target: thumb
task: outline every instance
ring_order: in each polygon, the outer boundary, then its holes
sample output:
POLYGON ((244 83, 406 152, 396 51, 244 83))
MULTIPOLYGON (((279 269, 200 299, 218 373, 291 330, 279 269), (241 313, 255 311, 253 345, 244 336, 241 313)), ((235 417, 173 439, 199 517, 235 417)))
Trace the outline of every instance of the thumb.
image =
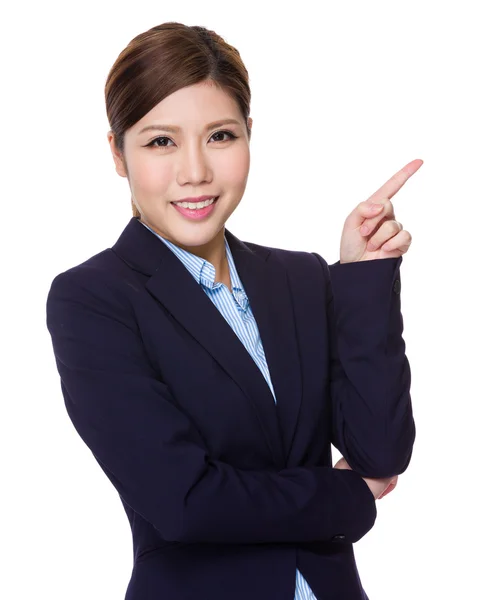
POLYGON ((371 219, 381 214, 384 209, 384 205, 387 199, 382 200, 377 200, 373 202, 369 200, 362 202, 350 213, 345 222, 345 228, 350 230, 359 229, 366 219, 371 219))

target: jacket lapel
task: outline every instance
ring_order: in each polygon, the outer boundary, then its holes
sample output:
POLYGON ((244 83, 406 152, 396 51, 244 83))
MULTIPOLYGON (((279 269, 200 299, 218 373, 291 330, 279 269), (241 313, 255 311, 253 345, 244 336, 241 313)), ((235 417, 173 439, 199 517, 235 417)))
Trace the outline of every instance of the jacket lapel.
POLYGON ((253 314, 258 327, 277 401, 276 412, 278 417, 285 458, 289 455, 299 414, 302 395, 302 379, 292 300, 286 269, 267 247, 251 244, 252 250, 226 229, 225 233, 233 255, 238 272, 247 293, 253 314))
POLYGON ((133 268, 150 276, 145 287, 165 308, 215 359, 240 387, 250 402, 259 420, 277 468, 285 466, 293 438, 301 401, 301 374, 291 295, 285 268, 272 255, 268 248, 253 244, 254 251, 225 228, 225 233, 241 280, 248 296, 261 337, 277 400, 277 407, 268 385, 256 364, 227 322, 185 267, 163 242, 141 224, 136 217, 132 217, 112 250, 133 268))

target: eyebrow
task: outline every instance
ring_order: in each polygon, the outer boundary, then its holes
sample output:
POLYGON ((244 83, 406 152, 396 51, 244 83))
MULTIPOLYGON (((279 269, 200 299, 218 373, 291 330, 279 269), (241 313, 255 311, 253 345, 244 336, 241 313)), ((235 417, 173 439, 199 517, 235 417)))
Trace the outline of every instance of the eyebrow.
MULTIPOLYGON (((153 124, 145 127, 140 130, 138 134, 139 135, 147 131, 154 131, 159 130, 174 133, 178 133, 182 129, 179 127, 168 125, 157 124, 153 124)), ((231 119, 224 119, 211 123, 205 127, 205 131, 209 131, 215 128, 228 124, 236 124, 241 125, 236 119, 229 118, 231 119)))

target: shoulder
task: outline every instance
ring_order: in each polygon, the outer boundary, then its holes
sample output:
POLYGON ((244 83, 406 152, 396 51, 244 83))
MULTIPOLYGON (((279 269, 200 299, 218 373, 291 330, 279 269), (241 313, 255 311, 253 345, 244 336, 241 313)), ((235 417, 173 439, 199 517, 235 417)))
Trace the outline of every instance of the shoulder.
POLYGON ((129 279, 129 270, 123 262, 108 248, 90 257, 84 261, 57 274, 50 283, 46 301, 48 310, 59 302, 65 302, 92 306, 98 308, 107 306, 112 309, 123 312, 129 303, 128 298, 128 289, 132 285, 129 279))
POLYGON ((324 257, 315 252, 300 250, 295 250, 266 246, 251 242, 243 241, 244 244, 255 253, 269 254, 268 259, 278 260, 288 271, 307 270, 311 270, 322 275, 327 276, 328 264, 324 257))

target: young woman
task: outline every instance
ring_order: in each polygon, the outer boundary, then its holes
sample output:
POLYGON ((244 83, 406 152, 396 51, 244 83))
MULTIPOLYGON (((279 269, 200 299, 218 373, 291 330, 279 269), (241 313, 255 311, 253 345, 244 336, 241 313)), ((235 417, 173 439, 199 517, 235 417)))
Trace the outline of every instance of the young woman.
POLYGON ((241 241, 224 226, 242 199, 249 171, 251 126, 249 77, 238 52, 211 30, 166 22, 134 38, 120 54, 108 76, 105 93, 109 124, 108 139, 118 174, 128 179, 134 214, 114 245, 54 277, 47 301, 47 320, 67 411, 78 432, 118 492, 133 531, 134 562, 126 600, 301 600, 366 599, 355 564, 353 544, 371 529, 376 519, 376 500, 390 491, 410 461, 415 434, 410 397, 410 371, 402 335, 399 267, 412 238, 395 219, 391 198, 423 162, 414 160, 347 216, 341 239, 340 260, 331 266, 317 253, 281 250, 241 241), (332 467, 331 443, 344 457, 332 467))

